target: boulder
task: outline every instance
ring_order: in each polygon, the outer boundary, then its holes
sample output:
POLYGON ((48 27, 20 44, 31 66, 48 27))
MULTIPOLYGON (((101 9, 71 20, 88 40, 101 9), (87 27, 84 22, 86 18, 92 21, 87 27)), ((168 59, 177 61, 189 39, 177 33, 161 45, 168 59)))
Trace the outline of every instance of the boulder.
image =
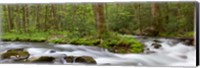
POLYGON ((96 64, 96 62, 92 57, 86 56, 79 56, 81 57, 76 57, 75 62, 77 63, 81 63, 92 64, 96 64))
POLYGON ((29 58, 29 62, 34 63, 53 63, 55 59, 54 57, 46 56, 42 56, 38 58, 29 58))
POLYGON ((73 62, 76 57, 72 56, 68 56, 64 58, 67 62, 68 63, 73 63, 73 62))
POLYGON ((189 45, 194 45, 194 40, 186 40, 185 39, 184 44, 189 45))
POLYGON ((158 43, 154 43, 150 46, 152 46, 156 49, 160 49, 158 48, 162 47, 162 45, 158 43))
POLYGON ((90 64, 96 64, 96 62, 92 57, 86 56, 67 56, 66 58, 65 56, 65 61, 66 59, 67 63, 77 63, 90 64))
POLYGON ((12 49, 8 50, 4 53, 1 55, 1 59, 12 59, 16 61, 23 60, 27 59, 30 55, 28 52, 23 49, 12 49))

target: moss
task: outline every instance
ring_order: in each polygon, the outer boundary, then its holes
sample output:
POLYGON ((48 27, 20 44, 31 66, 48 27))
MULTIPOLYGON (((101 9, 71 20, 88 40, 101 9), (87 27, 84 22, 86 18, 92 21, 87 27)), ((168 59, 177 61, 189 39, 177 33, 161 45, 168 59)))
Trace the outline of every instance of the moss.
POLYGON ((80 57, 76 57, 75 62, 78 63, 83 63, 92 64, 96 64, 96 62, 92 57, 86 56, 82 56, 80 57))
POLYGON ((143 52, 144 48, 144 45, 135 39, 129 36, 121 36, 117 35, 119 36, 115 37, 115 39, 104 39, 102 43, 100 45, 101 47, 108 48, 111 52, 120 53, 139 53, 143 52))
POLYGON ((94 60, 95 59, 89 56, 77 56, 79 57, 75 56, 77 57, 73 56, 68 56, 64 58, 66 59, 65 60, 69 63, 73 63, 73 62, 77 63, 81 63, 92 64, 96 64, 96 61, 94 60))
POLYGON ((29 62, 38 63, 36 62, 40 63, 43 63, 48 62, 52 63, 55 59, 54 57, 44 56, 40 57, 40 58, 29 61, 29 62))
POLYGON ((34 33, 30 34, 24 33, 3 33, 2 38, 3 41, 26 41, 39 42, 44 42, 46 39, 47 41, 48 35, 47 33, 34 33))
POLYGON ((55 43, 65 43, 65 40, 61 38, 56 38, 54 39, 48 40, 48 42, 55 43))
POLYGON ((70 42, 71 44, 80 45, 98 45, 99 40, 98 39, 94 39, 82 38, 76 38, 71 41, 70 42))
POLYGON ((3 59, 11 59, 11 56, 13 56, 17 59, 25 59, 29 57, 29 53, 28 52, 23 50, 24 49, 11 49, 13 50, 8 50, 7 52, 2 54, 1 57, 3 59))
POLYGON ((67 43, 77 45, 83 45, 94 46, 98 46, 109 49, 110 50, 113 52, 122 53, 138 53, 143 51, 143 45, 139 42, 130 36, 123 36, 117 33, 113 32, 108 32, 102 35, 102 39, 100 39, 96 36, 86 36, 82 37, 71 34, 67 32, 65 33, 60 33, 58 34, 56 33, 53 35, 46 33, 36 33, 30 34, 32 35, 21 33, 23 34, 8 33, 4 33, 3 36, 3 40, 6 41, 23 41, 40 42, 45 42, 43 41, 54 43, 56 44, 65 43, 63 44, 67 43))

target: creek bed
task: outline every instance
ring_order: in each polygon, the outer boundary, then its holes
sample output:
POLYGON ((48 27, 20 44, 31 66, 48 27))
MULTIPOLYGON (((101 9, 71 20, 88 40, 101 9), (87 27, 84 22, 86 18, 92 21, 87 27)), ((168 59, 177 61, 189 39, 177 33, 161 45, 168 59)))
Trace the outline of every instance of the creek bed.
MULTIPOLYGON (((66 44, 56 44, 46 43, 26 42, 1 42, 0 49, 0 51, 1 55, 7 51, 7 50, 16 49, 23 49, 29 53, 30 54, 28 58, 26 59, 31 59, 38 58, 43 56, 54 57, 53 61, 51 62, 42 62, 40 63, 48 64, 90 64, 88 60, 88 58, 86 58, 86 62, 84 59, 84 62, 83 61, 84 58, 81 59, 81 61, 75 59, 67 61, 64 59, 68 56, 78 57, 83 56, 87 56, 93 59, 94 64, 91 65, 125 65, 142 66, 195 66, 196 64, 196 50, 195 46, 192 46, 186 45, 181 42, 177 40, 172 39, 160 38, 151 38, 146 37, 146 38, 134 36, 134 37, 145 45, 145 49, 144 53, 136 54, 133 53, 123 54, 114 53, 110 52, 106 49, 101 48, 93 46, 78 45, 66 44), (160 47, 155 48, 152 44, 155 43, 155 39, 159 41, 160 47), (82 61, 84 63, 78 63, 82 61)), ((0 63, 25 63, 27 62, 22 62, 14 61, 13 58, 11 59, 0 59, 0 63)), ((35 63, 31 63, 31 64, 35 64, 35 63)), ((40 64, 38 63, 36 63, 36 64, 40 64)))

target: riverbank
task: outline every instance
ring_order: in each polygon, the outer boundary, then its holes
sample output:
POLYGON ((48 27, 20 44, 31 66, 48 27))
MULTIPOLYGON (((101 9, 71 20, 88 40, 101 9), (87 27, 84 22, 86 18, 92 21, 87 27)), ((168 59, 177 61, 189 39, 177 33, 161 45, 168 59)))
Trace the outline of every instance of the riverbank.
POLYGON ((37 42, 45 42, 57 44, 67 44, 82 45, 93 46, 97 46, 108 49, 113 52, 118 53, 139 53, 143 52, 144 48, 144 45, 135 39, 131 37, 127 36, 123 36, 115 33, 109 33, 112 35, 109 35, 106 37, 102 39, 98 39, 98 38, 94 36, 90 36, 78 37, 78 36, 67 33, 55 33, 55 34, 40 32, 36 32, 38 33, 30 33, 32 34, 24 33, 3 33, 2 37, 2 41, 20 41, 37 42))

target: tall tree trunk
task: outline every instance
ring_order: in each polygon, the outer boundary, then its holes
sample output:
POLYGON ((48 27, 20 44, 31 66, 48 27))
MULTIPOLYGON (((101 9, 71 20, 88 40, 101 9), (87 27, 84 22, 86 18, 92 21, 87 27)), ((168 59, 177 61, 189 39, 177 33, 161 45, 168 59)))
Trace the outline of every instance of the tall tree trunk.
MULTIPOLYGON (((8 13, 7 14, 8 9, 7 11, 7 5, 3 5, 3 7, 4 17, 3 22, 7 22, 8 24, 9 20, 7 15, 8 13)), ((6 23, 6 28, 2 30, 4 30, 8 32, 9 30, 9 25, 7 24, 6 23)))
POLYGON ((134 19, 138 24, 139 22, 139 27, 136 31, 137 36, 138 35, 142 35, 143 33, 143 26, 141 22, 141 12, 140 8, 141 10, 141 5, 139 4, 134 4, 131 6, 135 9, 133 9, 134 13, 133 15, 134 19))
POLYGON ((48 17, 48 13, 49 9, 48 11, 48 5, 46 5, 45 8, 45 20, 43 30, 46 31, 49 29, 48 26, 48 21, 49 23, 48 17))
POLYGON ((22 23, 23 26, 23 32, 26 32, 26 5, 22 5, 22 10, 23 16, 22 14, 23 18, 22 16, 23 24, 22 23))
POLYGON ((16 24, 16 27, 20 34, 22 32, 21 27, 21 25, 22 21, 21 23, 20 13, 21 15, 20 10, 20 5, 16 5, 16 13, 19 13, 17 14, 16 15, 16 22, 15 20, 16 24))
POLYGON ((12 11, 12 9, 11 5, 7 5, 7 9, 8 19, 9 26, 8 27, 8 31, 12 30, 14 26, 13 21, 13 15, 11 11, 12 11))
POLYGON ((104 34, 105 31, 106 33, 106 29, 107 29, 105 25, 106 21, 105 23, 104 12, 104 4, 100 3, 96 4, 94 4, 93 7, 93 9, 95 13, 93 14, 95 14, 96 24, 97 30, 99 35, 97 36, 101 39, 103 34, 104 34))
POLYGON ((158 3, 153 3, 151 4, 152 10, 152 15, 154 24, 152 25, 154 25, 155 35, 155 36, 159 35, 160 32, 162 32, 163 28, 161 21, 160 12, 160 7, 158 3))
POLYGON ((58 28, 58 24, 56 16, 56 10, 54 4, 52 4, 51 7, 51 13, 52 11, 51 15, 52 13, 51 17, 52 15, 51 24, 54 24, 52 25, 54 30, 57 30, 58 28))
POLYGON ((26 23, 25 27, 26 27, 25 31, 28 32, 29 32, 29 29, 26 28, 29 27, 29 9, 28 5, 25 5, 25 9, 26 13, 25 11, 26 15, 25 13, 26 19, 26 23))
POLYGON ((40 5, 38 5, 35 7, 36 17, 36 23, 35 21, 36 26, 38 29, 38 31, 42 31, 41 28, 43 26, 40 25, 41 23, 39 18, 40 14, 40 5))
POLYGON ((77 19, 77 13, 76 15, 78 6, 75 4, 73 4, 72 7, 73 7, 72 12, 73 13, 72 18, 72 27, 75 27, 75 23, 78 21, 76 21, 77 19))

